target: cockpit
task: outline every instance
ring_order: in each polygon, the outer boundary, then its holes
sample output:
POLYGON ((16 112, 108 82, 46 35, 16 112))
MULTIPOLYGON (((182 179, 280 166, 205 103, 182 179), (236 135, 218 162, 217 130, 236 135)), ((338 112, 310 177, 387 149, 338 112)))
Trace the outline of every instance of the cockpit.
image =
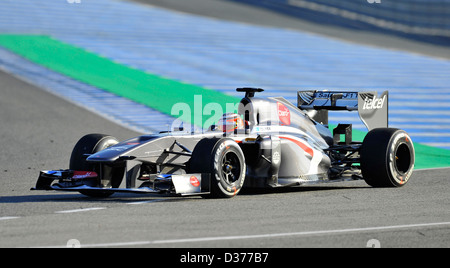
POLYGON ((226 113, 221 117, 217 123, 211 126, 210 126, 209 130, 214 131, 222 131, 220 132, 228 133, 235 132, 239 130, 245 130, 249 123, 243 119, 241 115, 234 113, 226 113))

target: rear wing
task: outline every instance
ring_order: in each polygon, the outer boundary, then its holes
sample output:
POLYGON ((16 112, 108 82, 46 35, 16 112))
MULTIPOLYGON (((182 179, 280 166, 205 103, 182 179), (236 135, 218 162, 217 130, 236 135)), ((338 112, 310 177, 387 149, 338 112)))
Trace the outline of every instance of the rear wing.
POLYGON ((328 110, 337 111, 341 110, 352 111, 358 111, 360 118, 369 131, 375 128, 388 128, 388 91, 384 91, 379 97, 376 91, 368 92, 331 91, 325 91, 309 90, 307 91, 298 91, 298 101, 297 105, 299 109, 310 111, 316 111, 312 117, 314 120, 325 125, 328 125, 328 110))

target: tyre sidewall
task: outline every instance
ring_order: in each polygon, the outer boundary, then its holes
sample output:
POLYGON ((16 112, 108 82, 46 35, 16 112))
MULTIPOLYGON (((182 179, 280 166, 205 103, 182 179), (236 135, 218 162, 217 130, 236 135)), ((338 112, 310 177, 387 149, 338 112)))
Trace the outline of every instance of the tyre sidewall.
POLYGON ((414 147, 410 137, 405 131, 400 130, 395 132, 392 138, 388 147, 387 154, 387 164, 388 174, 390 178, 391 182, 394 186, 402 186, 407 183, 411 176, 413 172, 414 168, 415 157, 414 152, 414 147), (406 171, 400 171, 396 163, 396 154, 400 147, 409 148, 409 153, 410 161, 409 166, 406 171))
POLYGON ((102 134, 88 134, 81 138, 74 147, 71 156, 70 160, 69 169, 75 170, 86 171, 90 171, 93 169, 93 165, 87 162, 84 156, 86 154, 93 154, 103 150, 120 142, 115 138, 111 136, 102 134))
POLYGON ((366 136, 363 142, 360 153, 362 174, 365 181, 370 185, 374 187, 399 187, 405 185, 410 178, 413 171, 415 158, 414 155, 414 148, 411 139, 405 131, 399 129, 387 128, 378 128, 370 131, 366 136), (396 159, 396 153, 400 153, 401 158, 409 154, 409 163, 402 162, 400 170, 397 166, 396 159))
MULTIPOLYGON (((90 163, 86 161, 85 154, 93 154, 101 151, 120 142, 115 138, 111 136, 102 134, 88 134, 81 138, 74 147, 71 156, 70 160, 69 169, 73 170, 84 171, 92 171, 99 172, 96 169, 96 165, 90 163)), ((111 183, 112 187, 117 187, 120 185, 123 175, 124 169, 119 167, 120 168, 113 168, 112 172, 111 183)), ((79 192, 86 196, 104 198, 109 196, 113 194, 113 192, 103 191, 98 191, 80 190, 79 192)))
POLYGON ((215 147, 213 151, 212 171, 211 176, 212 176, 211 181, 213 194, 222 197, 232 197, 239 193, 243 186, 244 185, 246 170, 244 155, 240 147, 234 140, 230 139, 222 139, 217 142, 215 147), (222 161, 227 153, 234 153, 238 157, 240 164, 240 175, 238 179, 232 183, 228 183, 226 179, 223 177, 222 168, 222 161))

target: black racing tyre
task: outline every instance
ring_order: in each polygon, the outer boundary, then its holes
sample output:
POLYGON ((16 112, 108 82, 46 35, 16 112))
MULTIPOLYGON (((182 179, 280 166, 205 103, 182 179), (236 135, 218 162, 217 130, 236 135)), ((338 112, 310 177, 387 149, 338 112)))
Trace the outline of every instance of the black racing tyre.
POLYGON ((231 198, 238 194, 244 184, 246 172, 246 165, 243 151, 240 147, 234 140, 227 138, 218 139, 219 138, 204 139, 199 142, 194 149, 189 164, 189 169, 190 173, 211 173, 210 197, 217 198, 231 198))
MULTIPOLYGON (((103 168, 104 174, 109 174, 110 178, 102 178, 102 181, 110 181, 110 186, 114 188, 119 187, 123 177, 124 171, 124 167, 112 167, 104 165, 101 168, 99 164, 93 164, 86 161, 85 154, 93 154, 103 150, 120 142, 115 138, 111 136, 102 134, 89 134, 84 136, 78 141, 73 150, 70 158, 69 169, 81 171, 95 171, 99 174, 99 169, 103 168)), ((79 192, 85 195, 92 197, 109 197, 114 192, 103 191, 105 192, 84 190, 79 192)))
POLYGON ((370 131, 366 136, 362 144, 360 154, 362 175, 365 181, 370 185, 374 187, 400 187, 405 185, 409 180, 413 172, 415 160, 415 153, 413 143, 408 134, 403 130, 391 128, 378 128, 370 131))
POLYGON ((119 141, 115 138, 111 136, 102 134, 89 134, 84 136, 78 141, 73 150, 70 159, 69 168, 73 170, 88 171, 92 170, 93 166, 92 164, 86 161, 84 155, 87 154, 92 154, 98 152, 118 143, 119 141))

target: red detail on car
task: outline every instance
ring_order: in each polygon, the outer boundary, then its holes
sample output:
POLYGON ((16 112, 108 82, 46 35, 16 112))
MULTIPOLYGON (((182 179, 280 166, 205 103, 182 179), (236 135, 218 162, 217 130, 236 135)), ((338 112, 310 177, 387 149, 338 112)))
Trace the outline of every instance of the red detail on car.
POLYGON ((141 143, 137 142, 128 142, 130 143, 126 143, 126 145, 138 145, 141 143))
POLYGON ((291 117, 290 110, 283 104, 279 102, 277 102, 277 110, 279 118, 282 124, 280 125, 290 125, 291 123, 291 117))
POLYGON ((74 171, 72 178, 73 179, 79 179, 94 178, 98 177, 98 174, 96 172, 92 171, 74 171))
POLYGON ((280 138, 288 140, 293 142, 303 149, 304 151, 312 157, 314 156, 314 152, 312 148, 308 147, 307 145, 300 141, 296 139, 291 138, 282 136, 280 136, 280 138))
POLYGON ((191 186, 192 184, 195 188, 196 187, 200 186, 200 181, 196 178, 198 177, 192 176, 191 175, 190 180, 191 186))

